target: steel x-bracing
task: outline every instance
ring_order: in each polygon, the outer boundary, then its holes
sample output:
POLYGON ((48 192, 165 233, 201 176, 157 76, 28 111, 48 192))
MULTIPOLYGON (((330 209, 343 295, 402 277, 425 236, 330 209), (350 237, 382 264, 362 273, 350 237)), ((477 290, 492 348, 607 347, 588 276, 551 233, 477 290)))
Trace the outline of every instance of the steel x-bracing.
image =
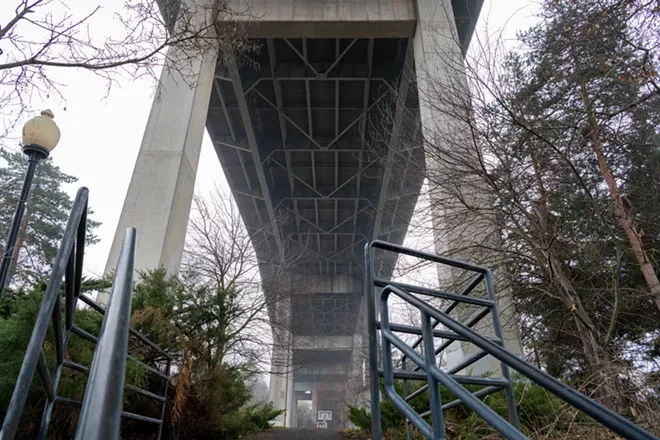
POLYGON ((403 237, 421 182, 413 169, 423 163, 422 149, 408 148, 398 139, 404 115, 414 114, 418 109, 411 84, 411 45, 407 39, 341 38, 332 39, 286 38, 266 38, 257 42, 262 48, 256 60, 260 68, 230 62, 217 68, 207 123, 207 128, 261 262, 277 265, 283 254, 307 254, 292 271, 323 275, 356 275, 362 272, 362 250, 365 243, 374 237, 396 242, 403 237), (392 112, 392 123, 382 124, 384 108, 392 112))

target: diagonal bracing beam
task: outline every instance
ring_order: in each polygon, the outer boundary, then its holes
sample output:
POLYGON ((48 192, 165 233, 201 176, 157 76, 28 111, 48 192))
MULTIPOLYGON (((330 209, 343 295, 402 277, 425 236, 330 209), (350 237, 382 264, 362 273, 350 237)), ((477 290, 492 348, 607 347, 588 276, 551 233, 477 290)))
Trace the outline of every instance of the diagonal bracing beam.
POLYGON ((304 63, 317 77, 319 74, 313 66, 308 62, 307 57, 300 53, 296 47, 286 38, 282 38, 300 58, 304 63))
MULTIPOLYGON (((380 187, 379 201, 377 206, 376 219, 374 224, 373 239, 378 239, 381 232, 381 226, 385 205, 388 199, 388 191, 390 184, 395 155, 399 153, 400 145, 400 130, 407 110, 405 106, 411 81, 409 72, 406 71, 404 66, 404 72, 402 76, 396 100, 396 106, 390 139, 387 149, 388 153, 384 165, 384 169, 382 181, 380 187)), ((407 47, 405 66, 410 66, 413 61, 413 44, 409 39, 407 47)))
MULTIPOLYGON (((322 150, 324 147, 317 143, 316 140, 307 134, 307 132, 300 127, 290 118, 285 114, 281 113, 282 117, 290 123, 315 145, 322 150)), ((258 90, 254 88, 254 92, 258 95, 268 104, 275 109, 277 109, 277 105, 273 103, 262 93, 258 90)))
MULTIPOLYGON (((261 164, 260 154, 247 102, 245 96, 238 67, 235 56, 229 56, 227 62, 229 72, 236 97, 240 110, 241 117, 245 130, 247 140, 254 159, 255 164, 261 164)), ((281 236, 277 224, 277 220, 263 167, 257 165, 255 168, 261 189, 261 193, 266 206, 271 226, 281 259, 284 260, 285 252, 281 236)))
MULTIPOLYGON (((286 122, 284 118, 284 114, 282 108, 283 102, 281 86, 280 82, 276 78, 275 72, 276 70, 276 56, 274 43, 272 37, 267 40, 267 46, 269 57, 271 72, 274 79, 273 81, 273 85, 280 128, 282 145, 284 152, 287 175, 288 175, 290 192, 292 197, 293 198, 294 194, 295 184, 293 175, 294 175, 291 165, 291 155, 287 148, 287 137, 286 122)), ((293 199, 293 203, 295 214, 296 212, 296 221, 297 231, 300 231, 300 225, 297 200, 293 199)))
POLYGON ((358 40, 358 38, 354 38, 349 45, 340 53, 338 53, 339 45, 339 39, 336 40, 337 44, 337 51, 336 58, 332 65, 326 70, 325 75, 327 75, 338 65, 340 61, 344 56, 352 47, 358 40))

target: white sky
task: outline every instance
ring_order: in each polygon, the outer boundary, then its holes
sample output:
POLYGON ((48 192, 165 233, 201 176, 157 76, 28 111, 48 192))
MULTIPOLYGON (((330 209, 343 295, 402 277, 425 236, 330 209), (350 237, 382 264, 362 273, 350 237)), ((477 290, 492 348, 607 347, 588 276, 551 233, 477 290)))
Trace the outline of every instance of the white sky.
MULTIPOLYGON (((153 84, 149 79, 133 80, 126 75, 115 84, 107 97, 106 83, 92 74, 71 69, 54 72, 55 79, 61 83, 66 102, 56 99, 32 99, 27 106, 37 114, 43 107, 52 109, 62 133, 60 143, 52 155, 53 161, 66 172, 79 178, 77 183, 68 188, 73 197, 79 186, 87 186, 90 191, 90 205, 95 212, 93 218, 103 223, 98 230, 101 242, 87 249, 85 266, 87 274, 100 276, 103 271, 117 225, 153 99, 153 84)), ((478 26, 478 38, 487 38, 502 29, 504 39, 512 41, 517 31, 524 30, 534 23, 533 13, 538 9, 538 2, 529 0, 486 0, 478 26), (488 34, 483 31, 487 26, 488 34)), ((209 138, 205 133, 196 183, 196 192, 207 192, 216 185, 227 186, 226 180, 209 138)), ((8 21, 6 14, 13 12, 4 7, 0 11, 0 24, 8 21)), ((4 6, 17 3, 11 0, 3 0, 4 6)), ((1 144, 12 145, 13 141, 5 139, 1 144)), ((18 131, 11 135, 17 139, 21 136, 18 131)))

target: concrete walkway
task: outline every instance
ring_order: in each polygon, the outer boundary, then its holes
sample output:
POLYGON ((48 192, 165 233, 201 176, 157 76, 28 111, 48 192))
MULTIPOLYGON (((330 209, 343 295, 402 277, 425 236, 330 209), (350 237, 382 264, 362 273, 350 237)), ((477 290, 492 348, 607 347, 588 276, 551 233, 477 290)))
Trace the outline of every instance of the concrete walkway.
POLYGON ((269 432, 264 432, 253 437, 249 437, 248 440, 349 440, 342 432, 319 429, 276 428, 269 432))

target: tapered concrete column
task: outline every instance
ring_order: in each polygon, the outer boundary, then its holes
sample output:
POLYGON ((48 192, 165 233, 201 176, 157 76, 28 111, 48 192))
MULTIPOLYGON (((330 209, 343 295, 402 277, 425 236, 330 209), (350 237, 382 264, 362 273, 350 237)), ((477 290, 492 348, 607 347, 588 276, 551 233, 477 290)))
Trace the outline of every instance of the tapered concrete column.
MULTIPOLYGON (((460 187, 461 196, 473 206, 488 206, 491 202, 488 195, 480 191, 468 172, 458 181, 451 176, 458 176, 456 169, 446 169, 449 165, 439 160, 442 148, 454 148, 471 145, 469 126, 458 117, 447 116, 461 110, 446 101, 454 102, 455 96, 467 96, 469 92, 463 66, 463 56, 456 35, 455 23, 450 0, 417 0, 418 10, 418 24, 414 39, 414 56, 420 107, 420 116, 425 141, 432 144, 433 153, 427 155, 427 169, 432 182, 438 182, 451 178, 452 184, 460 187)), ((472 215, 461 207, 461 202, 451 202, 452 194, 444 193, 442 188, 433 188, 430 195, 433 206, 433 223, 435 234, 436 252, 487 266, 491 261, 484 251, 474 251, 484 242, 496 247, 493 241, 494 224, 478 215, 472 215), (456 221, 457 213, 461 213, 460 221, 456 221)), ((514 318, 510 299, 505 292, 500 292, 498 300, 506 348, 517 355, 522 352, 516 323, 514 318)), ((446 351, 446 365, 450 368, 475 351, 469 344, 453 343, 446 351)), ((467 373, 482 374, 489 372, 497 375, 500 371, 499 362, 493 358, 487 357, 476 363, 467 373)), ((438 273, 441 288, 446 289, 458 278, 459 272, 445 268, 438 273)), ((481 333, 492 336, 492 321, 487 317, 474 329, 481 333)), ((466 158, 478 159, 474 149, 465 148, 466 158)), ((470 313, 462 314, 458 308, 453 316, 464 321, 470 313)))
MULTIPOLYGON (((358 391, 353 389, 352 379, 361 382, 363 341, 360 328, 354 320, 341 323, 348 328, 334 328, 342 334, 329 335, 319 331, 315 324, 334 324, 322 313, 349 313, 348 307, 357 312, 360 307, 358 302, 361 298, 362 278, 344 275, 334 275, 288 274, 285 284, 289 286, 290 297, 280 297, 276 303, 269 305, 271 318, 276 324, 272 326, 273 344, 270 385, 270 398, 277 409, 286 410, 286 414, 274 419, 275 426, 294 426, 296 414, 296 402, 295 391, 313 390, 313 406, 319 410, 333 411, 333 419, 328 425, 332 429, 341 427, 348 391, 358 391), (308 301, 313 298, 323 298, 313 307, 308 301)), ((351 403, 358 399, 351 396, 351 403)), ((355 321, 360 317, 356 312, 355 321)))
POLYGON ((290 348, 283 346, 276 345, 273 349, 272 360, 273 358, 272 372, 270 376, 269 394, 270 400, 276 409, 284 410, 285 412, 273 420, 274 426, 283 426, 290 427, 294 411, 293 404, 294 399, 293 390, 294 385, 292 363, 292 352, 290 348))
POLYGON ((290 427, 294 411, 293 404, 294 400, 293 361, 293 337, 291 333, 291 305, 290 298, 282 294, 277 303, 270 306, 275 308, 273 314, 274 324, 271 329, 273 340, 269 392, 270 400, 276 409, 286 411, 273 420, 275 426, 281 426, 290 427))
POLYGON ((173 61, 162 71, 159 93, 154 100, 109 257, 105 272, 110 273, 115 269, 123 235, 126 228, 132 226, 138 230, 136 260, 136 270, 151 269, 163 266, 171 273, 177 273, 181 261, 196 175, 215 68, 217 52, 213 51, 192 61, 187 60, 183 66, 170 67, 177 62, 178 53, 171 48, 167 56, 173 61))

